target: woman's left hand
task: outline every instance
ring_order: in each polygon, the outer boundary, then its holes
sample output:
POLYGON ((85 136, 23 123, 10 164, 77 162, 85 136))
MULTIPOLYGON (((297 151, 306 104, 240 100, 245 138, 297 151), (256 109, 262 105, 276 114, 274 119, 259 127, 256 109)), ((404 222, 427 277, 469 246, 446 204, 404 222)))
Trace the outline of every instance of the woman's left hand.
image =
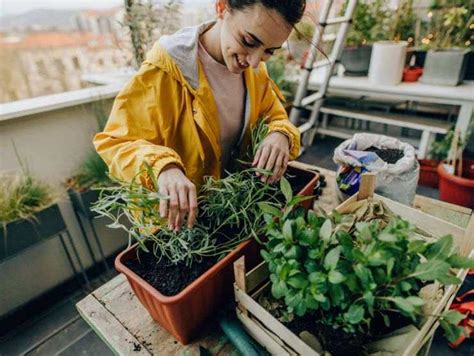
POLYGON ((279 132, 271 132, 263 141, 254 158, 252 165, 255 167, 273 172, 273 175, 269 176, 258 173, 256 174, 261 177, 262 182, 266 182, 270 183, 277 182, 283 175, 286 171, 289 159, 289 140, 286 135, 279 132))

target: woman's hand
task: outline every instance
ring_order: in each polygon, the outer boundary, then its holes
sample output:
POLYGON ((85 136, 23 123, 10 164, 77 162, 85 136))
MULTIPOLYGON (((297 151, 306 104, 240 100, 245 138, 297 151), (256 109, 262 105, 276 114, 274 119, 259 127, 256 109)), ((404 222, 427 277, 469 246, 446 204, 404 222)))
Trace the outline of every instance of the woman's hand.
POLYGON ((254 158, 252 165, 258 168, 268 170, 273 172, 274 175, 268 176, 257 173, 257 175, 261 177, 262 182, 272 183, 278 181, 286 171, 289 159, 289 139, 283 134, 279 132, 271 132, 263 141, 254 158))
POLYGON ((170 198, 160 200, 160 216, 163 218, 168 218, 168 226, 171 230, 178 231, 182 225, 187 215, 187 224, 188 228, 192 228, 195 222, 197 213, 197 195, 195 185, 188 179, 180 168, 174 164, 170 164, 162 170, 158 178, 159 193, 167 196, 170 198))

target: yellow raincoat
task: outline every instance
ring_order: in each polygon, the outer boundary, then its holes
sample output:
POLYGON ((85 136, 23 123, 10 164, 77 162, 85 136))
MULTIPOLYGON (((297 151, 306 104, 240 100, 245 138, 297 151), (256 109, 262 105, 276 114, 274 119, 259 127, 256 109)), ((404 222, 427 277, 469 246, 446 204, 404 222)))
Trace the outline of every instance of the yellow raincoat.
MULTIPOLYGON (((211 23, 207 23, 199 26, 186 28, 171 36, 163 36, 148 54, 138 73, 129 81, 116 98, 108 121, 103 132, 97 134, 94 139, 96 150, 108 165, 111 175, 119 179, 129 182, 142 170, 145 161, 153 167, 155 178, 166 165, 173 163, 182 168, 189 179, 199 187, 202 183, 205 176, 219 177, 221 172, 221 150, 219 142, 219 126, 218 113, 211 89, 197 55, 197 45, 199 36, 211 23)), ((289 121, 280 99, 283 99, 276 85, 269 78, 263 61, 257 70, 247 68, 244 73, 246 88, 245 122, 238 146, 241 150, 249 144, 251 130, 260 118, 267 118, 270 132, 277 131, 284 133, 290 140, 290 159, 296 159, 300 148, 300 133, 289 121)), ((141 175, 143 184, 149 183, 146 175, 141 175)))

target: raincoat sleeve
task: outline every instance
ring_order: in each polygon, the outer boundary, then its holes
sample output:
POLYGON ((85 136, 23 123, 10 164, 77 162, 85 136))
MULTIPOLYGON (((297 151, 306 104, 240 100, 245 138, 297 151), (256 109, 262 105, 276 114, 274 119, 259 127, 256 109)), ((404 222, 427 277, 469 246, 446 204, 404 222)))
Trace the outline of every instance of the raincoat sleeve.
POLYGON ((175 80, 162 70, 147 64, 143 64, 140 70, 120 92, 116 98, 110 115, 104 130, 96 135, 93 142, 98 153, 108 165, 111 176, 127 182, 139 177, 142 183, 149 186, 152 182, 144 169, 145 162, 151 166, 156 178, 167 164, 175 164, 185 171, 184 166, 179 155, 168 146, 173 135, 173 123, 177 122, 181 109, 179 96, 181 92, 175 80))
MULTIPOLYGON (((285 101, 284 97, 275 83, 267 76, 267 83, 263 97, 259 117, 263 118, 269 123, 269 132, 280 132, 288 137, 290 144, 290 160, 296 159, 298 157, 300 150, 300 134, 298 129, 289 121, 288 116, 282 103, 285 101)), ((265 71, 266 74, 266 67, 264 67, 265 71)))

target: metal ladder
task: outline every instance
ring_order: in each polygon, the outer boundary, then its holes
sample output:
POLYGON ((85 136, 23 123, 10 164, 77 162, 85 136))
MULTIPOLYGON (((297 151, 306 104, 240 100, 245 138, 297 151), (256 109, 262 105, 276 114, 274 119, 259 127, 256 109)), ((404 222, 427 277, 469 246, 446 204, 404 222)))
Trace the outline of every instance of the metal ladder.
POLYGON ((339 62, 345 40, 358 0, 348 0, 344 16, 328 18, 332 8, 334 0, 325 0, 319 18, 319 29, 316 30, 313 36, 308 54, 304 64, 295 97, 293 106, 290 113, 290 121, 294 124, 298 124, 302 110, 307 109, 311 106, 311 113, 309 119, 298 128, 302 136, 302 149, 300 155, 307 147, 311 146, 317 129, 316 126, 321 107, 325 98, 331 76, 334 70, 335 64, 339 62), (325 60, 315 63, 316 58, 318 53, 318 49, 323 42, 323 38, 326 27, 340 24, 332 50, 325 60), (307 96, 309 79, 313 70, 326 67, 322 84, 317 92, 307 96))

